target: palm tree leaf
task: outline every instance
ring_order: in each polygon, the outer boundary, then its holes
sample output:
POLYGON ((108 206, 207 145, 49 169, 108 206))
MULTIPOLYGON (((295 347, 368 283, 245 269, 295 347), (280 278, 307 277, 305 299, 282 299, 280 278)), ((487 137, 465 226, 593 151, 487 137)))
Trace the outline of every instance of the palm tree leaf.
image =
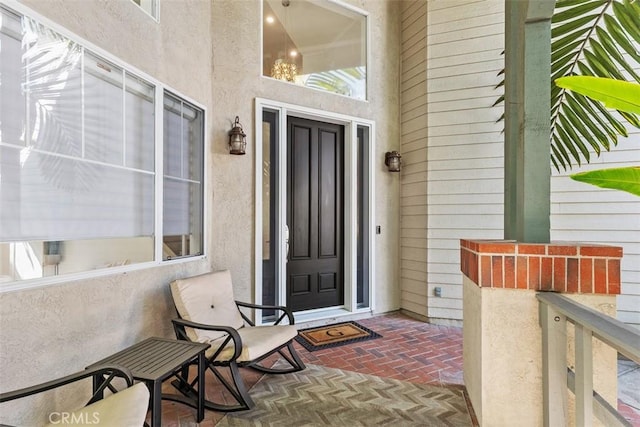
MULTIPOLYGON (((559 70, 554 70, 552 67, 552 78, 552 82, 561 77, 572 74, 570 72, 570 71, 574 66, 574 64, 568 64, 561 69, 559 70)), ((561 101, 561 92, 558 96, 558 97, 561 101)), ((553 98, 552 100, 552 106, 553 104, 553 98)))
POLYGON ((564 58, 567 56, 574 56, 577 54, 576 47, 585 42, 582 40, 577 40, 567 44, 562 47, 552 51, 551 58, 552 65, 562 58, 564 58))
POLYGON ((640 31, 638 31, 639 26, 638 21, 635 11, 631 11, 628 2, 622 3, 617 2, 613 2, 612 6, 615 16, 631 37, 635 39, 637 43, 640 43, 640 31), (628 5, 625 8, 625 3, 628 5))
MULTIPOLYGON (((608 110, 599 102, 578 94, 571 94, 554 84, 555 79, 573 75, 596 76, 625 80, 629 78, 639 81, 640 75, 637 71, 640 56, 637 45, 640 40, 640 0, 558 0, 552 21, 551 36, 551 96, 550 101, 551 133, 550 144, 552 165, 557 169, 561 167, 566 169, 589 161, 593 152, 598 155, 603 151, 617 145, 618 137, 627 135, 627 131, 617 115, 608 110)), ((640 118, 634 114, 620 113, 632 125, 640 128, 640 118)), ((503 95, 493 105, 498 105, 504 101, 503 95)), ((503 86, 503 81, 495 87, 503 86)))
MULTIPOLYGON (((559 12, 554 13, 552 19, 552 23, 556 23, 574 19, 578 16, 594 10, 602 6, 606 1, 597 0, 595 1, 590 1, 586 2, 584 1, 575 3, 572 8, 559 12)), ((559 4, 555 7, 560 8, 567 7, 567 5, 559 4)))
MULTIPOLYGON (((592 135, 598 140, 600 145, 609 151, 609 140, 605 134, 593 121, 587 119, 591 113, 578 101, 571 94, 567 94, 566 97, 567 104, 571 107, 580 118, 581 122, 587 127, 592 135)), ((605 125, 604 121, 601 125, 605 125)))
POLYGON ((605 30, 600 27, 596 27, 596 33, 598 38, 603 48, 610 57, 619 65, 623 68, 638 82, 640 82, 640 76, 636 73, 634 69, 623 57, 613 40, 605 30))
POLYGON ((631 125, 637 128, 640 128, 640 121, 636 115, 625 111, 618 111, 624 119, 628 121, 631 125))
POLYGON ((582 135, 584 141, 585 141, 593 148, 597 155, 600 155, 601 148, 598 140, 596 140, 592 134, 588 131, 586 126, 582 122, 585 116, 580 116, 571 106, 571 104, 566 104, 564 110, 565 115, 571 124, 580 135, 582 135))
POLYGON ((606 27, 609 34, 623 50, 633 58, 636 62, 640 62, 640 55, 635 47, 633 42, 630 41, 628 36, 624 29, 618 23, 615 19, 609 15, 605 15, 603 18, 606 27))
POLYGON ((579 73, 572 74, 575 75, 586 75, 595 76, 596 74, 585 62, 581 61, 577 61, 577 66, 579 73))
POLYGON ((625 5, 628 5, 631 17, 635 17, 634 22, 638 23, 637 24, 637 27, 640 27, 640 15, 640 2, 636 1, 631 2, 627 0, 624 1, 625 5))
POLYGON ((552 150, 554 154, 553 159, 554 163, 558 160, 566 170, 567 165, 571 165, 571 160, 567 151, 564 147, 558 136, 555 133, 553 136, 552 150), (566 164, 565 162, 566 159, 566 164))
POLYGON ((633 167, 611 168, 584 172, 571 175, 571 178, 577 181, 591 184, 603 188, 625 191, 640 197, 640 167, 634 166, 633 167))
MULTIPOLYGON (((572 52, 552 62, 551 67, 552 70, 556 69, 571 69, 575 63, 577 54, 574 52, 572 52)), ((565 74, 560 74, 563 75, 565 74)))
POLYGON ((578 148, 581 152, 587 163, 590 161, 590 153, 588 148, 583 141, 575 131, 570 122, 566 114, 562 114, 559 118, 564 130, 570 139, 578 148))
POLYGON ((620 80, 624 80, 624 78, 620 72, 616 69, 612 62, 606 58, 598 56, 587 50, 586 49, 583 53, 586 61, 594 72, 595 72, 596 76, 603 77, 615 78, 620 80))
POLYGON ((603 102, 607 107, 620 110, 622 112, 635 112, 640 114, 640 85, 619 80, 586 76, 572 76, 562 78, 557 80, 556 84, 561 87, 577 92, 596 100, 603 102))
MULTIPOLYGON (((595 105, 592 101, 585 97, 579 94, 575 93, 573 95, 578 103, 589 113, 592 120, 586 123, 595 125, 599 125, 601 130, 607 133, 607 141, 613 141, 615 146, 617 142, 617 133, 609 121, 604 118, 600 113, 596 111, 595 105)), ((605 148, 609 150, 609 144, 605 148)))
POLYGON ((600 62, 607 70, 611 76, 618 76, 618 80, 624 80, 624 76, 622 74, 619 69, 619 65, 614 62, 611 55, 609 54, 597 40, 591 38, 590 44, 593 49, 593 56, 597 58, 600 62))
POLYGON ((366 74, 364 67, 354 67, 349 69, 339 69, 313 73, 309 75, 305 82, 305 86, 329 91, 345 95, 353 95, 353 93, 362 90, 362 85, 364 85, 366 74))
MULTIPOLYGON (((582 27, 573 32, 569 33, 570 34, 560 36, 554 40, 552 40, 552 45, 551 47, 552 53, 566 45, 571 43, 582 36, 586 33, 590 31, 590 27, 582 27)), ((579 40, 583 43, 583 38, 579 40)))
MULTIPOLYGON (((552 145, 551 147, 552 149, 552 153, 551 160, 552 164, 556 170, 560 170, 560 165, 559 167, 557 160, 556 162, 557 154, 557 149, 556 151, 555 146, 552 145)), ((563 169, 566 169, 566 167, 563 163, 563 169)))
MULTIPOLYGON (((605 108, 603 104, 599 102, 591 102, 596 108, 601 116, 606 119, 613 128, 616 134, 624 137, 628 137, 628 133, 626 128, 619 120, 614 117, 610 111, 605 108)), ((617 136, 614 144, 617 145, 617 136)))
POLYGON ((577 144, 574 144, 571 139, 567 134, 564 127, 557 127, 555 134, 557 135, 557 139, 560 146, 566 148, 576 162, 581 166, 581 156, 580 156, 577 148, 577 144))
POLYGON ((594 14, 581 17, 556 27, 552 28, 552 39, 562 35, 591 23, 593 21, 597 21, 599 14, 594 14))
MULTIPOLYGON (((556 9, 579 5, 585 2, 583 1, 585 0, 557 0, 556 5, 556 9)), ((602 0, 601 3, 605 3, 610 0, 602 0)))
POLYGON ((551 150, 552 154, 551 159, 552 164, 556 170, 560 170, 560 166, 557 161, 561 161, 563 169, 566 169, 566 165, 562 161, 562 157, 560 156, 556 147, 553 143, 551 146, 551 150))

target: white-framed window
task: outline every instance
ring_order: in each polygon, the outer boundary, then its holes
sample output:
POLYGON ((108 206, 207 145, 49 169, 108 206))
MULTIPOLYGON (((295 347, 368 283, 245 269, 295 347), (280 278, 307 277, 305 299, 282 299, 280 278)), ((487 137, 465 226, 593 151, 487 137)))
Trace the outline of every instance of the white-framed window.
POLYGON ((132 1, 153 18, 158 22, 159 16, 159 0, 130 0, 132 1))
POLYGON ((262 0, 263 18, 262 75, 302 86, 335 93, 361 100, 367 100, 367 62, 368 18, 365 12, 337 0, 262 0))
POLYGON ((115 58, 59 32, 33 18, 0 5, 0 291, 27 280, 42 281, 51 276, 86 274, 115 267, 136 268, 144 264, 203 255, 204 133, 205 110, 152 78, 143 75, 115 58))
POLYGON ((203 111, 175 95, 165 92, 163 109, 164 123, 163 127, 164 139, 163 212, 163 260, 202 254, 203 238, 203 190, 204 120, 203 111))

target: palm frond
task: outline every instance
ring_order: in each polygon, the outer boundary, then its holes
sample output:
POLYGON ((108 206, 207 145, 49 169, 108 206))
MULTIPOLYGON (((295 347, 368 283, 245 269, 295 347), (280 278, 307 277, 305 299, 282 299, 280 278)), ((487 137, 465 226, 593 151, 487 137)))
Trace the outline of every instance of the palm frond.
MULTIPOLYGON (((640 42, 640 0, 558 0, 552 21, 551 48, 551 150, 551 161, 556 170, 565 169, 590 161, 592 152, 598 155, 616 145, 620 136, 627 136, 627 131, 622 122, 623 119, 633 126, 640 128, 640 116, 625 112, 611 113, 598 101, 576 94, 570 94, 552 82, 564 76, 577 75, 604 77, 627 81, 632 79, 640 83, 640 76, 637 70, 640 66, 640 53, 638 49, 640 42)), ((504 98, 500 97, 494 105, 502 102, 504 98)))
POLYGON ((314 73, 309 75, 305 82, 305 86, 313 88, 320 89, 349 96, 353 96, 358 94, 364 90, 362 86, 366 83, 366 72, 364 67, 352 67, 354 68, 332 70, 314 73))
POLYGON ((96 169, 87 163, 75 161, 67 156, 78 158, 82 157, 78 112, 82 103, 81 78, 81 59, 83 54, 80 46, 62 35, 27 17, 22 18, 23 43, 23 53, 22 58, 26 83, 23 87, 29 101, 27 107, 30 112, 30 135, 24 135, 30 148, 36 148, 41 154, 35 156, 40 165, 43 179, 54 187, 67 191, 80 190, 85 191, 92 188, 97 178, 96 169))
MULTIPOLYGON (((570 75, 581 75, 605 77, 620 80, 633 79, 640 82, 640 77, 635 71, 637 67, 637 45, 633 42, 638 35, 637 26, 633 29, 637 4, 628 0, 617 1, 608 0, 604 1, 576 2, 557 1, 552 25, 552 44, 555 55, 560 56, 552 65, 552 74, 555 78, 570 75), (577 29, 582 30, 579 36, 567 45, 566 41, 577 29), (629 57, 635 64, 625 59, 625 54, 629 57)), ((618 116, 610 113, 599 102, 585 97, 571 96, 562 88, 558 88, 552 83, 552 106, 557 106, 551 115, 552 134, 557 137, 552 139, 552 144, 575 145, 578 150, 572 151, 574 161, 579 165, 584 161, 589 162, 591 151, 598 155, 616 145, 618 136, 626 136, 626 130, 618 116)), ((632 125, 639 120, 633 114, 621 113, 632 125)), ((564 169, 570 168, 575 162, 571 161, 564 169)))

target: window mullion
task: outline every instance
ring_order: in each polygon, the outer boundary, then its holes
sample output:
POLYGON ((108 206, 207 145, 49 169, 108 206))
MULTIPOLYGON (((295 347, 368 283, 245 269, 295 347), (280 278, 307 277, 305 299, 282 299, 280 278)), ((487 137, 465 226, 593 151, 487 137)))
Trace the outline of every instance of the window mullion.
POLYGON ((127 127, 127 123, 126 116, 127 118, 126 103, 126 84, 127 82, 125 69, 123 67, 122 72, 122 132, 122 165, 126 167, 126 152, 127 144, 126 137, 127 127))
POLYGON ((181 112, 180 110, 181 118, 180 123, 181 127, 180 134, 180 177, 185 179, 184 162, 184 138, 185 134, 184 123, 184 110, 185 112, 184 102, 181 102, 181 112))
POLYGON ((80 48, 81 56, 80 64, 81 94, 81 152, 80 157, 84 159, 85 157, 85 123, 86 109, 85 100, 85 49, 81 46, 80 48))
POLYGON ((155 133, 154 137, 155 147, 155 220, 154 232, 155 262, 162 262, 163 244, 163 196, 164 174, 164 147, 163 134, 164 114, 163 91, 160 87, 156 85, 155 90, 155 133))
MULTIPOLYGON (((31 146, 31 107, 32 91, 30 75, 31 71, 31 64, 29 56, 23 54, 26 52, 22 51, 25 64, 24 69, 24 73, 25 87, 27 88, 25 96, 25 106, 24 104, 26 121, 25 122, 25 130, 24 143, 25 147, 31 146)), ((28 47, 24 47, 23 43, 23 49, 28 49, 28 47)), ((23 22, 26 18, 22 17, 23 22)))

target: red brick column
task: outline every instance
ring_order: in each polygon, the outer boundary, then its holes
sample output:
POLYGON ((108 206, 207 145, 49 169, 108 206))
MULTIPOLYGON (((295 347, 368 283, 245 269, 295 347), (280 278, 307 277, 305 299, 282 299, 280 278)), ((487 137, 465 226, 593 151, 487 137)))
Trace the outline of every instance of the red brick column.
POLYGON ((622 254, 622 247, 597 245, 580 243, 554 242, 546 244, 528 244, 509 241, 463 240, 460 247, 461 271, 478 286, 484 287, 554 291, 565 293, 608 294, 615 295, 620 293, 620 261, 622 254))

